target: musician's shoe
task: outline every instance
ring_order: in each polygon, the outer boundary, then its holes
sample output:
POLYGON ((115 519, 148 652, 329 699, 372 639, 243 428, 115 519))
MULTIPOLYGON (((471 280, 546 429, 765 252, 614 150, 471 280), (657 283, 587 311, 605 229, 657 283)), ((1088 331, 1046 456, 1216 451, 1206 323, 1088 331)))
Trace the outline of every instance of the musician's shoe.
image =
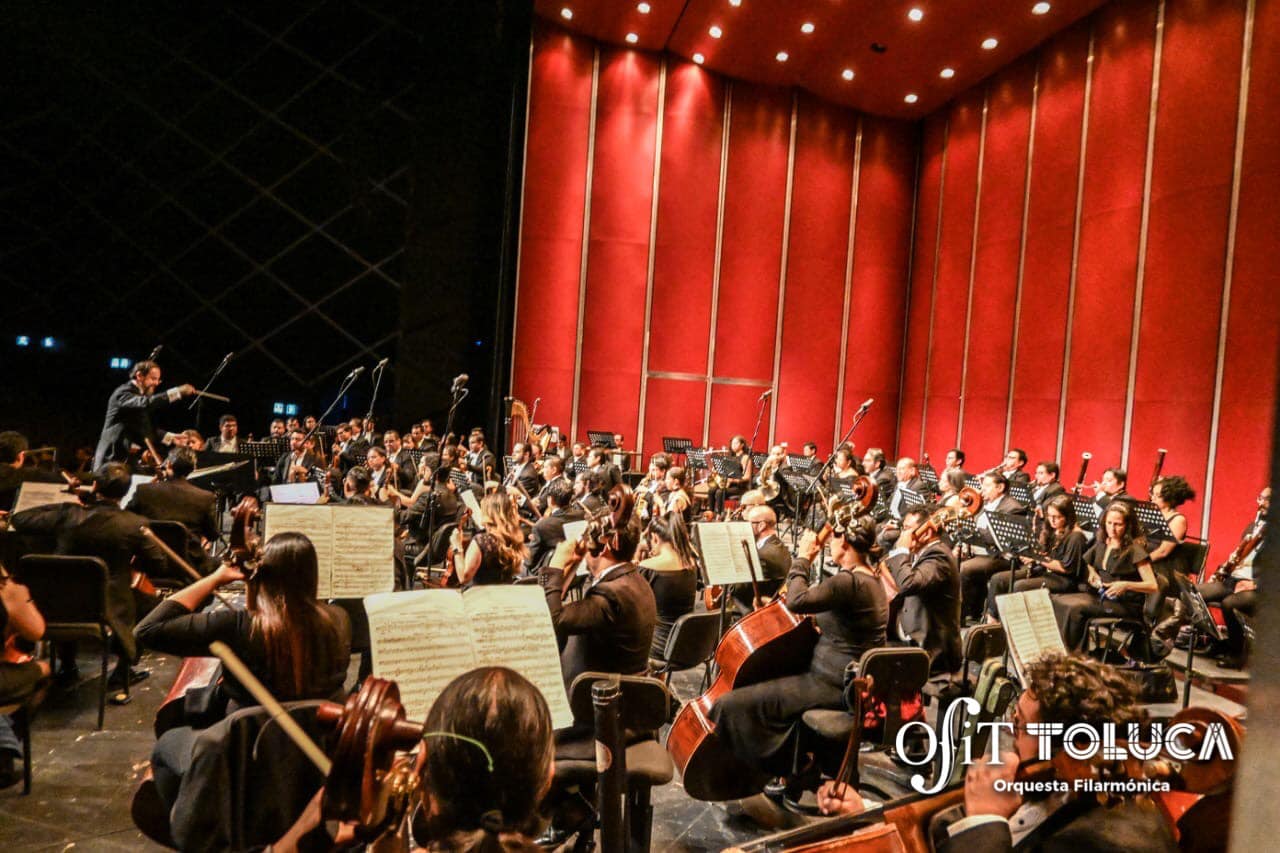
POLYGON ((0 790, 10 787, 22 779, 22 771, 18 760, 19 756, 15 756, 12 752, 0 753, 0 790))
MULTIPOLYGON (((139 683, 150 677, 150 671, 145 669, 128 667, 125 672, 127 673, 128 683, 131 686, 139 683)), ((125 685, 125 674, 122 674, 121 666, 118 665, 112 672, 108 678, 108 688, 123 688, 125 685)))

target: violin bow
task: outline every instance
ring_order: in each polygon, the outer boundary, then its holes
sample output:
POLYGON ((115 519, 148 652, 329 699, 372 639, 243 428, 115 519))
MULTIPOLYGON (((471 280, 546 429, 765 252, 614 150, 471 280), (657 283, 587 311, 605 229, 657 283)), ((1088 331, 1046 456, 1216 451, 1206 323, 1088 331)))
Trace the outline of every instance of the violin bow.
MULTIPOLYGON (((197 582, 205 578, 200 573, 166 543, 146 524, 140 528, 144 536, 149 538, 158 545, 168 558, 180 567, 197 582)), ((215 589, 211 591, 213 596, 229 608, 233 607, 232 601, 215 589)))

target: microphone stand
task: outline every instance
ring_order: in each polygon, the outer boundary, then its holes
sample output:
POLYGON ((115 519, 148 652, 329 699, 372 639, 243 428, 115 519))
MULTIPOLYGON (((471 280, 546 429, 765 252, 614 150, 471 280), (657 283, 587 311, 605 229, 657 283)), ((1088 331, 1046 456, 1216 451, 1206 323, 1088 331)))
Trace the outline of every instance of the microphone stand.
POLYGON ((766 405, 771 395, 770 392, 762 395, 759 401, 760 406, 756 423, 751 442, 748 448, 748 453, 754 453, 754 448, 763 420, 766 405))
POLYGON ((373 386, 373 390, 366 419, 370 421, 373 417, 376 401, 385 367, 385 362, 381 362, 372 370, 373 386))
POLYGON ((195 419, 195 428, 199 431, 201 427, 202 407, 204 395, 231 360, 231 353, 220 362, 220 363, 204 386, 196 396, 192 403, 188 408, 189 411, 194 408, 196 412, 195 419))
MULTIPOLYGON (((436 511, 438 498, 435 492, 437 471, 431 471, 432 481, 429 494, 427 534, 426 538, 427 564, 428 578, 430 573, 431 553, 435 531, 436 511)), ((442 436, 446 439, 452 434, 452 426, 457 409, 460 404, 469 394, 469 389, 462 387, 456 387, 452 390, 453 400, 447 414, 445 431, 442 436)), ((443 454, 444 446, 441 442, 440 449, 441 462, 443 462, 443 454)))
POLYGON ((319 418, 317 418, 316 424, 304 437, 303 444, 304 448, 307 441, 313 436, 323 423, 324 419, 330 414, 337 404, 353 385, 358 377, 358 373, 354 371, 344 378, 338 392, 333 400, 319 418))
MULTIPOLYGON (((814 479, 802 494, 800 504, 805 499, 811 499, 818 485, 833 464, 838 448, 849 440, 856 429, 870 409, 869 404, 860 407, 856 413, 849 429, 835 447, 814 479)), ((798 552, 798 519, 792 528, 792 552, 794 556, 798 552)), ((812 518, 812 503, 810 503, 811 520, 812 518)))

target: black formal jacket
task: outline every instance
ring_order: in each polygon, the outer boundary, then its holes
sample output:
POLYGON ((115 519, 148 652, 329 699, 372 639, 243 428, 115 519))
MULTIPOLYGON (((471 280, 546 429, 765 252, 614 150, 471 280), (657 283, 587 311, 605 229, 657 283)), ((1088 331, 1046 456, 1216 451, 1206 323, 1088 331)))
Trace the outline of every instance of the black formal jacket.
POLYGON ((903 631, 930 655, 931 662, 930 672, 935 674, 955 671, 961 665, 960 601, 961 597, 959 569, 954 555, 940 540, 934 540, 916 554, 892 554, 887 559, 888 567, 900 591, 891 605, 890 626, 894 623, 894 613, 903 631))
POLYGON ((1030 475, 1024 470, 1019 469, 1004 474, 1005 478, 1010 485, 1030 485, 1030 475))
MULTIPOLYGON (((785 581, 792 566, 792 556, 788 548, 776 534, 772 534, 758 549, 761 564, 762 574, 756 585, 762 598, 767 600, 773 596, 785 581)), ((733 588, 733 598, 747 611, 752 610, 754 591, 750 585, 743 584, 733 588)))
POLYGON ((1065 488, 1059 481, 1055 480, 1049 483, 1037 496, 1035 488, 1032 489, 1032 494, 1037 506, 1043 508, 1050 499, 1067 492, 1065 488))
POLYGON ((109 570, 107 590, 108 621, 129 659, 137 658, 133 632, 136 612, 131 582, 131 564, 136 560, 138 570, 159 571, 165 567, 166 557, 160 546, 140 531, 147 519, 107 502, 101 502, 89 507, 68 503, 37 507, 12 515, 11 522, 18 531, 50 535, 55 538, 55 553, 62 555, 95 556, 103 559, 109 570))
POLYGON ((245 440, 237 435, 234 441, 234 447, 228 442, 225 447, 220 433, 210 438, 206 444, 206 450, 210 452, 221 453, 234 453, 239 452, 245 440))
POLYGON ((535 573, 549 560, 557 545, 565 540, 564 524, 582 519, 583 515, 579 508, 571 507, 558 507, 546 514, 534 524, 527 543, 530 554, 524 564, 525 572, 530 574, 535 573))
POLYGON ((22 483, 27 482, 58 483, 64 482, 60 475, 29 466, 16 468, 10 465, 0 463, 0 510, 7 511, 11 510, 16 500, 17 493, 22 483))
POLYGON ((114 461, 127 462, 129 458, 129 448, 133 444, 143 447, 148 439, 158 441, 164 437, 153 428, 150 417, 151 412, 168 405, 170 401, 166 392, 145 396, 133 382, 128 382, 114 389, 109 399, 103 429, 95 452, 94 469, 99 469, 103 464, 114 461))
POLYGON ((562 571, 547 566, 540 573, 553 623, 562 649, 561 656, 562 672, 567 687, 580 674, 587 671, 628 674, 642 674, 647 670, 650 650, 657 617, 656 602, 652 588, 634 563, 626 562, 615 567, 602 579, 589 587, 579 601, 563 602, 561 595, 562 571))
POLYGON ((532 461, 525 463, 512 473, 508 473, 506 480, 507 484, 518 484, 531 498, 537 494, 539 490, 540 479, 532 461))
MULTIPOLYGON (((289 482, 289 467, 293 454, 290 450, 278 458, 276 462, 271 482, 276 485, 282 485, 289 482)), ((304 452, 301 464, 309 469, 322 466, 322 462, 318 456, 309 452, 304 452)))
POLYGON ((189 533, 187 555, 189 562, 194 559, 202 562, 205 556, 200 540, 201 536, 210 541, 217 539, 219 533, 216 518, 216 494, 190 483, 186 478, 140 484, 126 509, 152 520, 176 521, 185 525, 189 533))
POLYGON ((473 483, 482 484, 486 481, 486 468, 490 470, 490 476, 497 477, 497 461, 495 456, 487 447, 477 453, 467 452, 467 464, 473 483))
POLYGON ((396 453, 388 456, 388 465, 395 465, 398 469, 398 480, 401 491, 411 492, 416 485, 417 477, 417 469, 412 457, 407 449, 403 448, 396 453))
POLYGON ((1167 823, 1153 804, 1129 801, 1105 809, 1087 798, 1079 798, 1065 804, 1029 833, 1014 848, 1009 821, 991 821, 979 823, 951 836, 946 828, 963 817, 963 807, 953 807, 933 818, 930 828, 938 853, 1004 853, 1008 851, 1042 851, 1046 853, 1080 853, 1084 851, 1132 851, 1136 853, 1171 853, 1178 849, 1171 836, 1167 823))

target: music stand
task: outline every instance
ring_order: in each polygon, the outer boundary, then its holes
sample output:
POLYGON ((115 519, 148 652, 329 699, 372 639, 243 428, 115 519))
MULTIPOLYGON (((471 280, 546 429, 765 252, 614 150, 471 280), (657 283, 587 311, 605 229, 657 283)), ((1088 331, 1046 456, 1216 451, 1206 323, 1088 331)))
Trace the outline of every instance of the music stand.
POLYGON ((584 459, 577 459, 568 463, 568 467, 573 473, 573 478, 588 471, 588 462, 584 459))
POLYGON ((742 466, 738 459, 732 456, 720 455, 711 455, 710 458, 713 470, 723 478, 728 479, 741 478, 743 474, 742 466))
POLYGON ((816 456, 812 457, 807 457, 802 455, 788 454, 789 466, 805 474, 812 475, 821 467, 822 463, 816 456))
POLYGON ((797 551, 798 531, 801 521, 801 502, 803 497, 809 490, 813 481, 812 477, 799 471, 786 467, 778 468, 777 474, 786 484, 790 491, 793 498, 792 549, 793 554, 797 551))
POLYGON ((1137 518, 1148 539, 1159 541, 1166 541, 1173 540, 1174 536, 1169 528, 1167 521, 1153 502, 1137 502, 1133 504, 1137 518))
POLYGON ((598 445, 607 448, 617 448, 614 438, 615 433, 611 431, 587 430, 588 439, 592 445, 598 445))
POLYGON ((981 478, 975 475, 967 475, 965 479, 966 486, 980 491, 981 487, 981 478))
POLYGON ((662 436, 662 445, 664 452, 670 455, 686 455, 688 451, 693 445, 693 441, 688 438, 662 436))
POLYGON ((1029 486, 1020 484, 1010 484, 1008 490, 1010 497, 1017 501, 1025 506, 1030 506, 1034 503, 1034 499, 1032 491, 1029 486))
POLYGON ((693 470, 706 468, 706 460, 707 450, 690 447, 686 452, 686 467, 693 470))
POLYGON ((460 492, 463 490, 470 490, 473 484, 470 479, 469 472, 465 472, 454 469, 450 469, 449 474, 449 478, 460 492))
POLYGON ((886 497, 887 491, 883 489, 877 488, 876 495, 872 508, 873 519, 878 523, 886 521, 891 515, 889 507, 889 498, 886 497))
POLYGON ((900 520, 902 516, 902 512, 908 507, 916 505, 928 505, 923 494, 913 490, 900 483, 897 486, 896 492, 902 496, 898 503, 898 509, 897 514, 891 513, 896 518, 900 520))
POLYGON ((751 457, 753 466, 757 471, 761 468, 768 457, 768 454, 763 452, 752 452, 751 457))
POLYGON ((421 466, 423 457, 431 451, 412 448, 405 448, 404 450, 408 453, 413 462, 415 470, 421 466))
POLYGON ((1030 519, 1024 516, 992 511, 987 511, 986 515, 993 540, 1001 553, 1009 555, 1010 560, 1008 592, 1012 593, 1014 589, 1015 573, 1018 563, 1014 557, 1021 555, 1029 555, 1035 553, 1030 519))
POLYGON ((1072 498, 1074 508, 1079 526, 1084 530, 1091 532, 1096 530, 1099 519, 1099 512, 1097 504, 1092 500, 1074 494, 1072 498))
POLYGON ((917 466, 917 470, 920 477, 935 491, 939 491, 939 477, 938 473, 931 464, 925 463, 917 466))
POLYGON ((1194 677, 1194 655, 1198 635, 1203 632, 1211 639, 1219 637, 1217 626, 1202 595, 1195 584, 1177 572, 1173 572, 1175 582, 1179 587, 1179 597, 1186 609, 1191 635, 1187 651, 1185 680, 1182 707, 1187 708, 1189 704, 1191 687, 1194 677))

